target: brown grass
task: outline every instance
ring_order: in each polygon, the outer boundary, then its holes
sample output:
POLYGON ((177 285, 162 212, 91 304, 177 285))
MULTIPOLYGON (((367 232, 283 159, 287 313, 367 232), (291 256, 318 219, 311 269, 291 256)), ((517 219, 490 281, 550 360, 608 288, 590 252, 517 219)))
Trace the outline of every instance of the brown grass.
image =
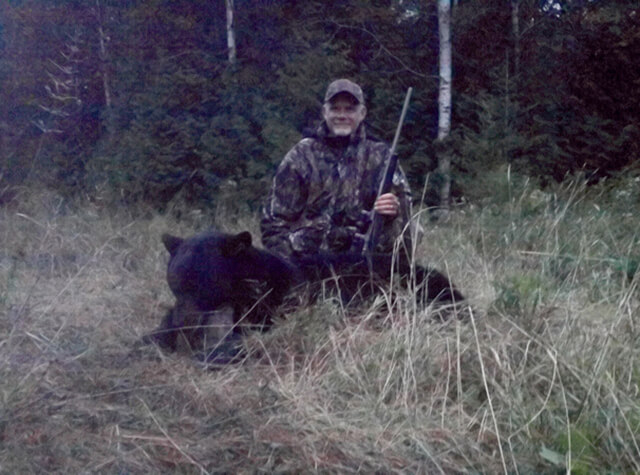
POLYGON ((210 372, 186 356, 164 354, 154 347, 135 347, 140 336, 154 328, 172 300, 164 279, 166 255, 158 236, 166 231, 185 236, 212 225, 233 231, 248 229, 258 236, 256 217, 201 212, 177 207, 162 215, 146 210, 108 209, 91 202, 69 205, 48 191, 21 193, 18 204, 0 209, 0 398, 0 473, 163 473, 348 472, 421 473, 600 471, 640 472, 638 384, 638 277, 620 272, 612 262, 634 257, 637 234, 614 226, 617 216, 592 213, 584 189, 567 187, 535 209, 532 190, 524 189, 498 212, 470 207, 455 212, 447 224, 429 225, 418 255, 451 275, 472 303, 466 323, 453 318, 442 324, 434 316, 435 309, 417 310, 409 294, 390 299, 381 297, 354 315, 330 299, 294 312, 267 333, 246 336, 247 359, 242 363, 210 372))

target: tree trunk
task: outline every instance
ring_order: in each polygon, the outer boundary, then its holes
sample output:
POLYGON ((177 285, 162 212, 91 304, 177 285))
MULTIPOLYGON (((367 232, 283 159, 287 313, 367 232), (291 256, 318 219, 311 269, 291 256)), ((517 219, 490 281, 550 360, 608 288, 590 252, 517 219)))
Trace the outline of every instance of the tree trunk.
POLYGON ((441 145, 438 149, 438 173, 442 179, 439 196, 440 200, 440 217, 446 217, 448 213, 450 197, 451 179, 451 149, 448 143, 451 125, 451 101, 452 93, 451 88, 452 66, 451 23, 451 0, 438 0, 439 51, 439 66, 440 74, 439 97, 438 101, 439 111, 437 142, 441 145))
POLYGON ((98 37, 100 50, 99 57, 100 64, 99 69, 102 80, 105 108, 104 107, 105 127, 109 139, 113 136, 115 130, 113 109, 112 104, 112 96, 110 88, 108 69, 108 61, 107 42, 111 40, 105 32, 102 12, 100 0, 96 0, 95 5, 95 13, 98 26, 98 37))
POLYGON ((236 48, 235 35, 233 23, 234 9, 234 5, 233 0, 225 0, 226 4, 226 17, 227 21, 226 25, 227 33, 228 60, 231 65, 234 65, 236 61, 236 48))

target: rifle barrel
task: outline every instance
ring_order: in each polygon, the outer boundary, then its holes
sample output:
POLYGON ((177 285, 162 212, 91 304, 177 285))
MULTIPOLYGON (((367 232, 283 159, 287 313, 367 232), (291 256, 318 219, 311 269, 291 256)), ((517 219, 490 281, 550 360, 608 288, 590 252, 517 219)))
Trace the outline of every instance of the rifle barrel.
MULTIPOLYGON (((408 108, 413 88, 409 87, 406 94, 403 106, 398 124, 396 130, 392 144, 390 150, 389 156, 390 158, 394 155, 397 145, 403 124, 408 108)), ((386 165, 385 169, 385 173, 382 175, 383 179, 380 183, 377 196, 378 197, 382 195, 384 191, 384 177, 387 175, 389 166, 392 160, 388 159, 386 165)))
MULTIPOLYGON (((397 156, 394 160, 395 151, 404 120, 406 115, 412 92, 412 87, 409 87, 406 94, 401 114, 385 166, 384 172, 381 179, 376 199, 386 192, 386 188, 391 185, 397 164, 397 156)), ((373 251, 381 225, 381 219, 372 208, 370 215, 372 218, 369 228, 365 236, 365 240, 362 253, 370 255, 373 251)))

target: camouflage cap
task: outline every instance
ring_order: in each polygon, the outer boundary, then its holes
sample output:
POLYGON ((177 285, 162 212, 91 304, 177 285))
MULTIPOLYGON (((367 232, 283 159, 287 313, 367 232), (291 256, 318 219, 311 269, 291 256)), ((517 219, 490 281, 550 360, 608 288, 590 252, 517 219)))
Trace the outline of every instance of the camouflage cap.
POLYGON ((324 99, 325 103, 329 102, 332 98, 336 96, 337 94, 345 92, 351 94, 360 104, 364 104, 364 97, 363 92, 360 86, 353 82, 347 79, 339 79, 334 81, 328 86, 324 99))

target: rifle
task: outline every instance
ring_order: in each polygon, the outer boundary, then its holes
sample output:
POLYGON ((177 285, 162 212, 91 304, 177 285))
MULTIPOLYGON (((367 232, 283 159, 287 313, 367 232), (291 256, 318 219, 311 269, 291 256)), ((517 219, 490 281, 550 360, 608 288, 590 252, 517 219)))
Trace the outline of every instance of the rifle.
MULTIPOLYGON (((398 158, 395 151, 409 103, 412 92, 412 87, 408 87, 402 110, 393 141, 389 153, 382 179, 380 183, 376 199, 382 195, 389 192, 391 188, 393 177, 396 171, 398 158)), ((377 213, 372 208, 371 213, 371 224, 366 234, 362 253, 366 255, 371 255, 376 245, 377 241, 383 222, 383 216, 377 213)))

